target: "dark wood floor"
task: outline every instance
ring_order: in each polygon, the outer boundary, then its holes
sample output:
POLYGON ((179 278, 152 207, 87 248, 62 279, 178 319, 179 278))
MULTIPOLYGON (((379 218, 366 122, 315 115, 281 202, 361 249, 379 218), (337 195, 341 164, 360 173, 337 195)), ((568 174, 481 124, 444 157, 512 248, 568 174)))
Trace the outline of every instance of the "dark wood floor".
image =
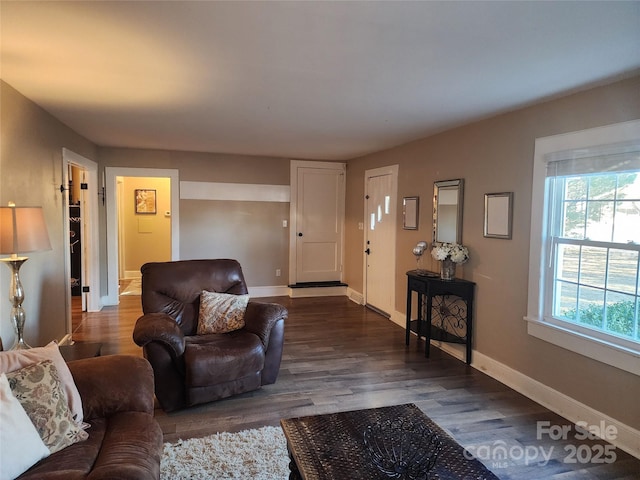
MULTIPOLYGON (((286 306, 290 312, 286 327, 284 353, 278 382, 255 392, 170 414, 156 408, 156 417, 168 441, 207 435, 221 431, 235 431, 269 425, 277 426, 281 418, 318 414, 407 403, 413 403, 452 435, 462 445, 481 453, 483 462, 501 479, 640 479, 640 461, 618 449, 612 450, 616 458, 614 463, 596 463, 598 454, 610 448, 602 441, 577 441, 571 435, 566 442, 537 437, 537 422, 548 421, 552 425, 570 425, 567 421, 484 374, 434 348, 429 359, 424 358, 424 343, 418 344, 413 336, 410 347, 405 346, 403 329, 378 314, 341 297, 291 299, 285 296, 258 301, 276 301, 286 306), (506 449, 508 458, 502 460, 499 454, 506 449), (571 457, 578 449, 581 455, 571 457), (546 463, 543 455, 552 458, 546 463), (566 463, 573 458, 577 463, 566 463)), ((104 354, 122 353, 142 355, 141 350, 132 342, 131 335, 136 318, 141 314, 140 296, 121 296, 119 307, 105 307, 101 313, 79 313, 74 316, 74 341, 102 341, 104 354)))

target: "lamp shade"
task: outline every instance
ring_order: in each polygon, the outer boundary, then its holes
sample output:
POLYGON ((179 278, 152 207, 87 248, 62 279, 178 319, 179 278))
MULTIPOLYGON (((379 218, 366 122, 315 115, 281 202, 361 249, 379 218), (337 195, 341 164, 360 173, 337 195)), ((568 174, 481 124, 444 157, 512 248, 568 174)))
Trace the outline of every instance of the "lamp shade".
POLYGON ((50 243, 44 218, 43 212, 41 207, 21 207, 9 206, 7 207, 0 207, 0 254, 16 254, 47 250, 51 249, 50 243))

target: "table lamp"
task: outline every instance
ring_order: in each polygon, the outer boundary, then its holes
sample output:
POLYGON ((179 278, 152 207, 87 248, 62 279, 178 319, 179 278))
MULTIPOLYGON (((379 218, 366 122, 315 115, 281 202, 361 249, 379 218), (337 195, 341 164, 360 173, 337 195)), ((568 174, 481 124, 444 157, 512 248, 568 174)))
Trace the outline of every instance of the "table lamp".
POLYGON ((0 258, 11 270, 11 278, 9 298, 12 303, 11 318, 17 338, 10 350, 31 348, 24 340, 23 335, 25 320, 25 314, 22 304, 24 297, 24 292, 19 275, 19 269, 28 258, 17 254, 51 249, 45 221, 41 207, 17 207, 11 201, 7 207, 0 207, 0 254, 10 254, 10 257, 0 258))

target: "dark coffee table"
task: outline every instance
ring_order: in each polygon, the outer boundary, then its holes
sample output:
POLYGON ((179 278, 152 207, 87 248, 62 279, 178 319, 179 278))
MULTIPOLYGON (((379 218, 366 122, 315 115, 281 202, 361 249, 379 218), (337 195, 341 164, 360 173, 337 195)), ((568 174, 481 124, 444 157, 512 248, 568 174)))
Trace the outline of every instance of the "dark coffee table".
POLYGON ((289 479, 318 480, 385 480, 389 478, 374 465, 364 444, 363 435, 366 427, 379 421, 399 419, 421 425, 426 425, 440 436, 443 446, 434 469, 431 473, 430 479, 498 480, 497 477, 476 459, 469 459, 464 456, 464 449, 451 437, 413 404, 394 406, 321 415, 284 419, 280 422, 286 438, 291 461, 290 465, 291 473, 289 479))

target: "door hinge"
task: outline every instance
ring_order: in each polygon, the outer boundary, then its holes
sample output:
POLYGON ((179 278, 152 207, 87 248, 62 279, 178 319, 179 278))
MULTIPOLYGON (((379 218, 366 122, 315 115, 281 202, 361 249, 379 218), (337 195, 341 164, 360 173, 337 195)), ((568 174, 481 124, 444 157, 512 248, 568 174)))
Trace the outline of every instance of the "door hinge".
POLYGON ((85 293, 89 293, 90 291, 90 287, 88 286, 82 286, 82 292, 85 293))
POLYGON ((83 190, 88 190, 88 184, 86 183, 81 183, 80 185, 80 189, 83 190))

